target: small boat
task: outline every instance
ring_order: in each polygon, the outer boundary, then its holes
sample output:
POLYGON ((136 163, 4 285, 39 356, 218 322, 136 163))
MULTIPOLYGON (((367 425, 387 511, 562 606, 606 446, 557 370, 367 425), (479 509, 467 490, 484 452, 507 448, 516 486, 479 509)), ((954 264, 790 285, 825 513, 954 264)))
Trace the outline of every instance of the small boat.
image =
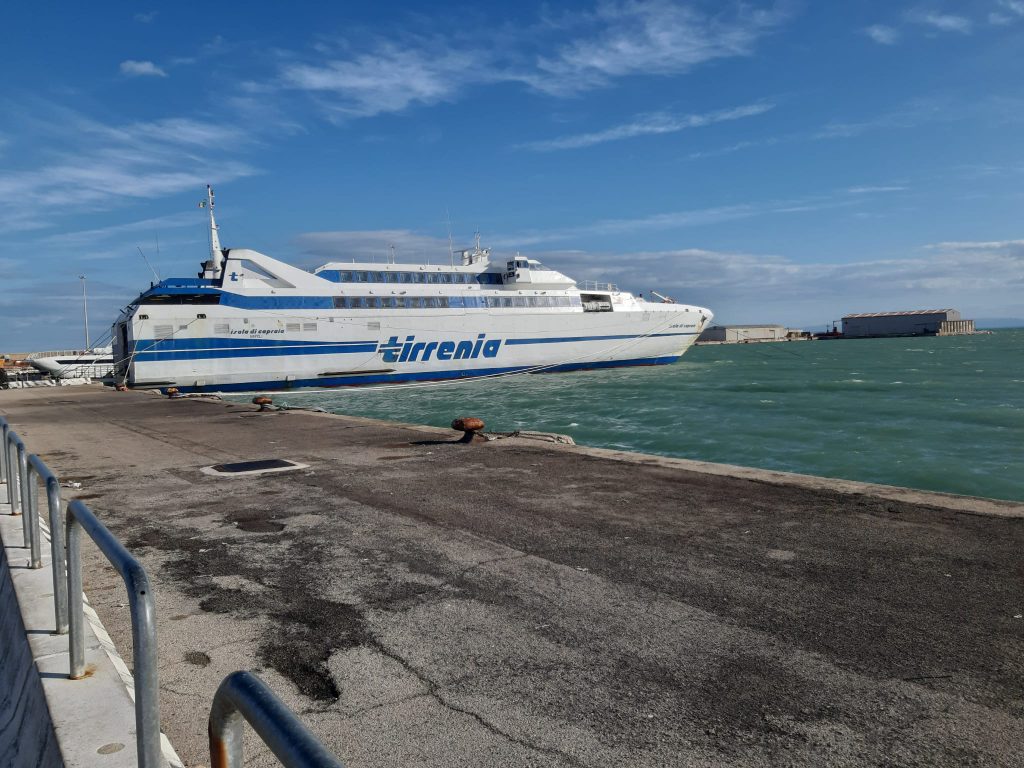
POLYGON ((473 248, 447 253, 449 264, 330 262, 308 272, 250 249, 221 248, 211 188, 200 207, 208 207, 211 251, 197 278, 171 278, 152 285, 123 310, 112 329, 116 383, 139 388, 175 387, 181 392, 243 391, 416 382, 538 372, 665 364, 678 360, 713 316, 709 309, 677 303, 659 294, 653 302, 607 283, 578 282, 536 259, 515 255, 498 262, 478 241, 473 248))

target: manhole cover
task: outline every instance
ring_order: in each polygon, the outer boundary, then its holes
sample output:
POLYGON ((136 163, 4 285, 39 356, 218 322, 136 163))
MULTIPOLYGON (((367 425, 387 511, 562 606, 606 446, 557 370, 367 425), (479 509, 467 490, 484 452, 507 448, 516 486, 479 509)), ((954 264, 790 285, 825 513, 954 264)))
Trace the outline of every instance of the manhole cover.
POLYGON ((203 473, 219 476, 230 476, 234 477, 295 470, 308 468, 308 465, 282 459, 261 459, 240 462, 220 464, 202 468, 203 473))

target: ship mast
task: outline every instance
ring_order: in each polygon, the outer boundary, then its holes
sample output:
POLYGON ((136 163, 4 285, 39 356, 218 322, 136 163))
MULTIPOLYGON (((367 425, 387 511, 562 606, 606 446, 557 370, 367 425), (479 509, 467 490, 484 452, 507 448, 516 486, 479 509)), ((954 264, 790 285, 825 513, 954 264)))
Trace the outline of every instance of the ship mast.
POLYGON ((219 239, 218 226, 215 219, 215 198, 212 186, 207 184, 207 200, 200 202, 200 207, 208 208, 209 216, 209 235, 211 259, 203 265, 204 269, 203 277, 216 280, 221 279, 224 256, 219 239))

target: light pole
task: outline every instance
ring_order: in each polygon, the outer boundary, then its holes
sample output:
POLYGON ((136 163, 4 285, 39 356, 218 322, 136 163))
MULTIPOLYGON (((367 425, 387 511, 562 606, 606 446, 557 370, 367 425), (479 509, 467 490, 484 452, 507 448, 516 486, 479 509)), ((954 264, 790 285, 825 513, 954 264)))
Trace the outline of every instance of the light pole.
POLYGON ((90 337, 88 319, 88 310, 86 284, 86 276, 82 275, 77 276, 81 282, 82 288, 85 331, 85 339, 86 343, 85 350, 87 353, 90 349, 90 337))

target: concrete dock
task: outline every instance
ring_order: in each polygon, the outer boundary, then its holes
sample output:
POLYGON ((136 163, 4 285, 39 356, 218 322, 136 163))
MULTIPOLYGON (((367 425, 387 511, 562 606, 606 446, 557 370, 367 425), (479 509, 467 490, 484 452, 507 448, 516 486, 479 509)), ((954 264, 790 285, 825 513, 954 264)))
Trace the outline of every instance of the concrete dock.
MULTIPOLYGON (((348 766, 497 766, 1024 765, 1024 505, 904 490, 512 439, 464 446, 451 431, 296 411, 258 413, 254 406, 116 392, 91 386, 0 392, 0 411, 61 478, 83 483, 67 495, 83 499, 147 567, 157 598, 163 728, 187 766, 209 765, 205 727, 214 689, 227 672, 254 668, 348 766), (280 457, 309 465, 304 470, 222 479, 200 471, 212 464, 280 457)), ((130 659, 131 635, 120 578, 87 546, 85 592, 123 655, 130 659)), ((275 765, 256 742, 246 746, 253 765, 275 765)))

